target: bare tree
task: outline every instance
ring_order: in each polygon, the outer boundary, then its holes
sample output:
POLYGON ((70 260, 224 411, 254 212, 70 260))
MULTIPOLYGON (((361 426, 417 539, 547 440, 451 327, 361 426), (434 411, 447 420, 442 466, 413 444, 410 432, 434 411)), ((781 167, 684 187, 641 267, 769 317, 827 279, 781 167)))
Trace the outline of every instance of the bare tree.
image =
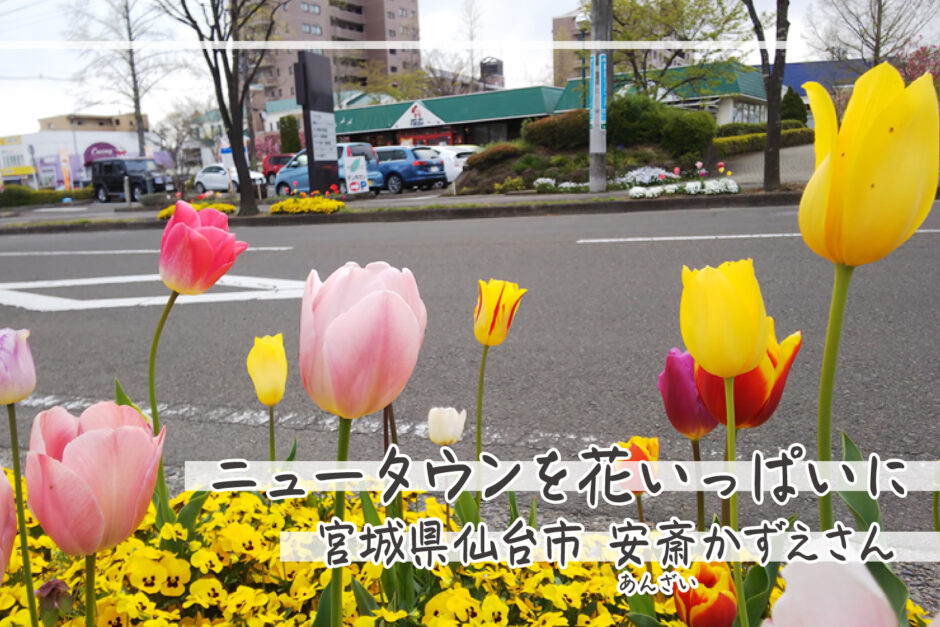
MULTIPOLYGON (((760 44, 761 71, 765 87, 767 107, 767 129, 764 160, 764 177, 763 186, 765 191, 776 190, 780 184, 780 160, 779 156, 781 129, 781 96, 786 58, 786 45, 776 45, 773 65, 771 66, 766 45, 767 41, 761 19, 756 10, 754 0, 742 0, 748 12, 757 39, 760 44)), ((776 0, 776 41, 786 43, 790 24, 788 18, 789 0, 776 0)))
POLYGON ((424 62, 427 79, 427 96, 444 96, 464 93, 472 91, 472 65, 468 68, 466 59, 458 53, 449 53, 438 50, 433 50, 425 55, 424 62))
POLYGON ((819 4, 810 11, 808 21, 810 30, 807 36, 811 46, 830 59, 844 61, 861 59, 864 67, 855 68, 860 71, 896 57, 909 47, 924 28, 936 15, 936 0, 819 0, 819 4))
POLYGON ((470 43, 469 54, 469 69, 471 88, 474 92, 473 85, 476 73, 475 64, 475 54, 474 45, 479 37, 482 14, 480 7, 476 0, 464 0, 461 18, 467 35, 467 39, 470 43))
MULTIPOLYGON (((82 89, 79 99, 83 108, 106 103, 118 103, 131 106, 134 112, 139 154, 143 155, 145 151, 144 123, 141 103, 145 96, 176 66, 171 56, 164 52, 141 50, 131 46, 126 49, 92 49, 83 51, 82 55, 86 61, 77 78, 81 80, 82 89)), ((92 40, 136 42, 163 38, 164 34, 158 26, 162 14, 157 6, 146 0, 103 0, 93 3, 86 0, 77 0, 66 7, 69 14, 69 36, 76 40, 92 40)))
POLYGON ((157 0, 162 9, 174 19, 191 29, 205 45, 201 52, 212 77, 220 116, 232 149, 232 155, 238 175, 241 202, 238 215, 252 215, 258 212, 245 152, 244 129, 244 112, 250 100, 250 88, 266 56, 266 49, 255 50, 249 55, 238 47, 227 47, 219 43, 246 41, 270 41, 275 33, 278 12, 289 0, 157 0))
POLYGON ((173 175, 175 188, 183 192, 188 173, 189 163, 184 149, 186 143, 193 138, 193 129, 204 110, 194 100, 189 99, 175 103, 174 107, 156 127, 154 132, 157 136, 161 150, 167 151, 173 156, 174 164, 173 175))

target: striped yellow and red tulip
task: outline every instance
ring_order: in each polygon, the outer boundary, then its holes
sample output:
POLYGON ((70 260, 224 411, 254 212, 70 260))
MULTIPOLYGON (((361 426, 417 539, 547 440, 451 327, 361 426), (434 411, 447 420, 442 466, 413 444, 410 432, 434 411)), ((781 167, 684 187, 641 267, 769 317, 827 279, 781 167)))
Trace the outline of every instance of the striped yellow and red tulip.
POLYGON ((486 346, 495 346, 501 344, 506 338, 510 329, 522 298, 527 290, 519 288, 518 284, 490 278, 489 282, 480 281, 478 299, 474 313, 474 330, 476 338, 480 343, 486 346))
POLYGON ((723 562, 710 563, 702 562, 694 562, 687 574, 696 577, 699 586, 683 592, 677 590, 674 595, 676 609, 680 619, 689 627, 730 627, 734 622, 737 612, 737 598, 731 573, 727 564, 723 562))

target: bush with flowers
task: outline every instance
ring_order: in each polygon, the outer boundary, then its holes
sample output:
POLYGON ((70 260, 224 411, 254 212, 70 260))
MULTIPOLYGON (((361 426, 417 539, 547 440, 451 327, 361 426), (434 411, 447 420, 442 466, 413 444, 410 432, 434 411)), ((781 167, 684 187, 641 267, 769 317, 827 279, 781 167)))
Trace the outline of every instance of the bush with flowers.
POLYGON ((346 206, 343 201, 322 196, 316 194, 309 196, 305 195, 301 196, 292 196, 282 201, 272 204, 269 210, 271 214, 293 214, 322 213, 329 214, 338 211, 346 206))
MULTIPOLYGON (((219 202, 197 202, 190 205, 197 211, 201 211, 205 209, 212 209, 228 215, 234 214, 237 211, 235 205, 219 202)), ((161 220, 168 220, 174 215, 176 208, 176 204, 173 204, 160 211, 157 217, 161 220)))
MULTIPOLYGON (((676 571, 648 563, 527 563, 514 568, 487 562, 464 566, 443 562, 429 569, 411 564, 281 562, 281 531, 323 531, 322 522, 377 528, 390 516, 408 523, 434 519, 450 530, 480 533, 480 496, 463 491, 450 507, 431 496, 399 492, 386 508, 377 507, 375 494, 313 493, 277 501, 255 492, 187 493, 171 499, 163 476, 162 451, 167 426, 161 426, 154 378, 158 343, 177 296, 205 293, 229 270, 248 245, 229 232, 225 214, 179 202, 161 238, 159 273, 170 293, 152 339, 149 364, 149 414, 138 408, 117 383, 114 400, 92 405, 77 418, 59 406, 35 416, 29 438, 23 482, 14 406, 34 392, 36 376, 26 330, 0 329, 0 402, 9 407, 13 468, 8 481, 0 479, 0 571, 5 573, 0 595, 0 625, 186 625, 285 625, 370 627, 374 625, 635 625, 642 627, 858 625, 885 627, 928 625, 924 612, 909 600, 906 587, 886 563, 787 564, 697 561, 676 571), (624 580, 667 577, 686 576, 689 586, 676 585, 672 592, 624 590, 624 580)), ((806 85, 817 126, 819 165, 800 205, 800 227, 807 247, 835 265, 835 283, 820 380, 818 410, 819 461, 830 461, 833 379, 849 283, 855 268, 881 259, 903 244, 925 220, 937 188, 938 101, 928 74, 906 88, 887 63, 860 77, 855 94, 891 96, 848 111, 841 130, 823 86, 806 85), (851 139, 862 154, 917 153, 919 166, 885 174, 858 161, 829 160, 830 154, 851 139), (833 194, 859 201, 860 210, 831 219, 833 194), (870 187, 870 176, 897 184, 870 187), (860 127, 873 132, 851 137, 860 127)), ((737 431, 761 426, 776 410, 803 339, 799 330, 779 341, 750 258, 699 269, 682 268, 679 325, 686 350, 670 349, 658 381, 667 420, 691 443, 693 460, 701 461, 701 440, 721 424, 727 461, 738 459, 737 431)), ((353 420, 382 411, 389 449, 399 444, 392 405, 413 375, 429 318, 412 272, 379 262, 362 267, 351 261, 323 280, 315 269, 307 277, 301 306, 299 372, 309 398, 339 420, 336 462, 347 462, 353 420)), ((526 291, 513 282, 492 279, 479 282, 472 330, 481 347, 475 425, 477 462, 483 459, 483 395, 487 358, 509 335, 526 291)), ((288 364, 281 335, 257 337, 245 363, 260 402, 269 408, 269 459, 274 462, 274 412, 285 391, 288 364)), ((659 439, 635 436, 614 446, 613 467, 635 462, 645 469, 660 461, 659 439)), ((442 447, 460 438, 467 413, 436 407, 429 412, 429 436, 442 447)), ((864 492, 839 492, 863 527, 881 520, 877 502, 864 492)), ((538 518, 536 501, 524 519, 509 492, 510 519, 517 530, 533 532, 538 518)), ((730 494, 720 530, 739 532, 737 492, 730 494)), ((833 529, 831 492, 819 498, 821 528, 833 529)), ((696 494, 698 530, 710 520, 702 491, 696 494)), ((860 452, 843 433, 843 460, 862 460, 860 452)), ((635 497, 637 520, 643 525, 642 491, 626 491, 635 497)))

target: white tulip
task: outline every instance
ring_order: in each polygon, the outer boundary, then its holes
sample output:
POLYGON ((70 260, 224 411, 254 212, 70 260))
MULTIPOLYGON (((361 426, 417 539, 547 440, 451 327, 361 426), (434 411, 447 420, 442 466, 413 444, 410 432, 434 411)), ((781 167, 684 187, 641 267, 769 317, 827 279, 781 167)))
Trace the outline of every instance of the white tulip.
POLYGON ((429 437, 435 443, 441 446, 446 446, 456 443, 462 435, 466 418, 466 410, 458 411, 454 408, 443 408, 435 407, 430 410, 428 416, 429 437))

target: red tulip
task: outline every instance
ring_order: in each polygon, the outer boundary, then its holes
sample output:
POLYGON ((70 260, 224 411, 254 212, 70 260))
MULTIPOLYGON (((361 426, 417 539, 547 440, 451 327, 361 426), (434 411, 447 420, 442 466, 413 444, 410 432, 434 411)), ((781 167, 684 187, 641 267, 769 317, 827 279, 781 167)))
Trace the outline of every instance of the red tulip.
POLYGON ((666 176, 666 174, 662 173, 658 175, 660 180, 665 180, 666 176))
POLYGON ((694 562, 688 574, 695 576, 698 581, 698 587, 684 592, 676 591, 674 595, 676 609, 680 619, 690 627, 731 627, 737 614, 736 595, 731 573, 727 564, 723 562, 714 563, 694 562))
POLYGON ((681 172, 681 170, 679 166, 676 166, 674 169, 674 173, 678 176, 681 172))
POLYGON ((39 413, 32 426, 26 472, 29 507, 45 531, 64 552, 73 555, 87 555, 116 546, 135 531, 145 516, 153 493, 164 440, 165 428, 155 438, 149 423, 135 409, 103 401, 90 407, 78 419, 60 407, 39 413))
POLYGON ((408 269, 398 270, 383 262, 372 263, 363 268, 350 261, 322 283, 315 269, 308 277, 302 302, 300 340, 300 370, 304 386, 311 399, 323 410, 345 418, 355 418, 383 409, 399 395, 413 372, 424 336, 427 314, 412 273, 408 269))
MULTIPOLYGON (((802 338, 801 332, 797 331, 786 338, 782 344, 778 344, 775 333, 773 319, 769 318, 769 339, 766 354, 758 366, 745 374, 735 377, 734 386, 735 410, 735 424, 737 429, 757 427, 767 421, 773 413, 780 401, 791 366, 801 346, 802 338)), ((724 380, 707 372, 696 364, 695 380, 705 406, 720 423, 726 424, 724 380)))
POLYGON ((227 216, 214 209, 205 209, 198 212, 185 202, 178 200, 175 212, 166 226, 162 238, 159 267, 161 277, 168 288, 182 294, 201 294, 214 285, 233 265, 236 259, 249 245, 245 242, 237 241, 234 234, 229 232, 227 216))
POLYGON ((674 428, 690 440, 698 440, 709 433, 717 426, 718 422, 708 410, 703 402, 695 382, 695 362, 691 355, 673 347, 668 353, 664 370, 659 374, 658 383, 667 416, 674 428))
POLYGON ((13 491, 5 476, 0 476, 0 582, 2 580, 11 556, 17 534, 16 505, 13 491))

